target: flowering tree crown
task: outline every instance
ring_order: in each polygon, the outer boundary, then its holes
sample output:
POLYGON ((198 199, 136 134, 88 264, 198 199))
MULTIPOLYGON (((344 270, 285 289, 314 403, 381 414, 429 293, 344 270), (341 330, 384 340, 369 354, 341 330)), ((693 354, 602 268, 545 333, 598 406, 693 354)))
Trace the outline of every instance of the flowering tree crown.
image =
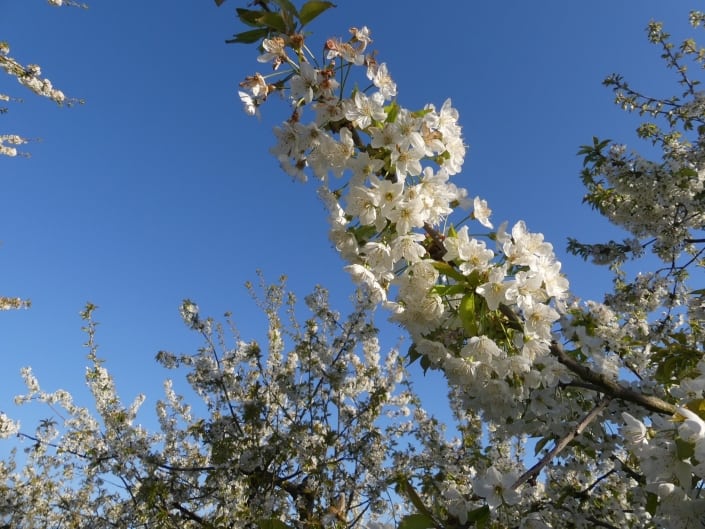
MULTIPOLYGON (((532 438, 538 463, 526 470, 519 461, 498 463, 477 473, 465 498, 484 497, 497 522, 524 519, 533 527, 561 526, 567 518, 609 527, 684 526, 703 519, 705 499, 700 497, 705 459, 705 363, 702 359, 702 289, 689 287, 690 271, 702 266, 703 238, 703 96, 687 72, 685 60, 703 61, 703 52, 691 38, 676 47, 658 23, 649 24, 648 38, 660 47, 668 67, 677 70, 684 94, 670 99, 651 98, 631 89, 620 76, 610 76, 604 84, 614 88, 618 105, 665 121, 665 128, 655 122, 644 123, 637 132, 662 149, 663 161, 650 162, 622 146, 597 139, 580 151, 585 158, 586 201, 632 235, 622 243, 584 244, 571 239, 569 250, 615 270, 615 289, 601 302, 577 300, 572 296, 550 243, 521 222, 494 230, 487 202, 454 185, 450 179, 462 169, 465 152, 457 113, 450 102, 406 110, 388 68, 371 49, 371 31, 366 27, 352 27, 348 39, 326 39, 320 61, 303 34, 268 23, 273 12, 282 17, 296 8, 287 2, 256 2, 260 10, 240 12, 242 20, 262 31, 258 62, 271 64, 272 73, 251 75, 241 85, 240 97, 248 114, 258 114, 271 92, 281 92, 291 101, 292 113, 275 132, 277 144, 271 149, 286 173, 302 181, 313 175, 329 211, 330 236, 356 283, 364 285, 371 298, 391 311, 391 319, 406 328, 412 340, 409 358, 443 371, 452 387, 451 405, 459 416, 479 417, 487 427, 489 446, 513 438, 519 446, 532 438), (665 264, 655 271, 628 278, 621 265, 629 258, 640 258, 648 248, 665 264)), ((692 12, 693 27, 702 26, 704 15, 692 12)))

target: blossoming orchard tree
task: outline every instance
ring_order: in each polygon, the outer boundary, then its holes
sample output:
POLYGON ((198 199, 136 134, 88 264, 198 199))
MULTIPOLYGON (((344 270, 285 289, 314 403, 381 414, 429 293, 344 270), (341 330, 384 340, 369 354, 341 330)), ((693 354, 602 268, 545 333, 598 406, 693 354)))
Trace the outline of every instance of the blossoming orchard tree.
MULTIPOLYGON (((329 212, 330 237, 354 279, 408 331, 413 343, 407 355, 427 369, 442 369, 452 388, 450 404, 455 414, 470 424, 480 420, 486 427, 486 447, 500 453, 464 461, 464 471, 445 473, 401 491, 416 511, 417 527, 477 526, 492 527, 700 527, 705 525, 705 361, 703 357, 705 290, 697 279, 705 249, 705 98, 687 68, 689 59, 699 68, 705 64, 705 50, 690 39, 676 46, 657 22, 648 26, 649 39, 660 47, 666 66, 677 73, 681 93, 668 99, 645 96, 616 75, 606 79, 621 107, 650 118, 637 131, 661 150, 661 159, 651 161, 615 142, 595 140, 579 152, 584 158, 585 201, 629 234, 625 241, 586 244, 570 240, 570 250, 614 270, 614 289, 602 302, 574 300, 551 245, 521 222, 493 228, 487 203, 453 184, 452 177, 461 171, 465 152, 458 116, 450 101, 417 109, 405 109, 387 65, 371 52, 369 28, 351 28, 349 38, 331 38, 322 45, 309 43, 302 28, 332 3, 310 0, 298 9, 288 0, 265 0, 237 13, 253 29, 236 35, 232 42, 261 43, 258 59, 272 71, 246 77, 240 95, 248 114, 258 114, 271 93, 283 93, 293 105, 287 118, 275 131, 277 142, 271 151, 288 175, 303 181, 313 176, 329 212), (623 263, 640 259, 647 251, 659 261, 656 269, 628 276, 623 263), (529 439, 535 443, 536 464, 524 469, 523 449, 529 439), (453 495, 430 498, 424 493, 452 484, 453 495)), ((705 15, 694 11, 689 18, 695 29, 704 26, 705 15)))
MULTIPOLYGON (((287 174, 303 181, 313 177, 329 210, 330 236, 359 289, 353 314, 344 320, 330 308, 322 288, 306 299, 313 316, 299 325, 291 316, 294 303, 281 284, 266 286, 258 302, 270 320, 267 351, 201 315, 192 301, 181 306, 184 322, 203 337, 203 347, 193 355, 158 354, 164 367, 183 370, 198 400, 178 394, 168 381, 157 412, 161 429, 151 433, 136 422, 141 399, 124 405, 97 353, 92 305, 84 311, 90 362, 86 378, 95 399, 95 411, 76 405, 67 391, 44 392, 28 368, 24 373, 28 391, 18 403, 43 402, 57 413, 30 432, 0 413, 0 433, 25 439, 25 450, 0 463, 0 522, 8 527, 258 527, 262 529, 372 527, 411 529, 526 528, 688 528, 705 526, 705 328, 705 288, 697 282, 705 246, 705 99, 686 66, 705 64, 705 51, 690 39, 677 46, 657 22, 647 33, 677 77, 679 94, 671 99, 646 96, 615 75, 606 80, 620 105, 649 119, 637 132, 660 150, 660 159, 649 160, 617 143, 596 139, 582 149, 586 202, 628 233, 625 240, 588 244, 570 240, 570 250, 614 271, 614 287, 601 302, 574 299, 550 244, 522 222, 494 227, 488 203, 451 183, 462 168, 465 152, 458 115, 450 102, 407 110, 388 67, 372 52, 369 28, 352 28, 349 36, 313 44, 305 28, 333 4, 312 0, 298 7, 288 0, 258 0, 236 12, 249 29, 230 41, 260 46, 257 59, 268 71, 246 77, 239 93, 248 114, 259 114, 272 93, 283 94, 290 104, 272 150, 287 174), (449 405, 456 420, 457 438, 449 441, 442 427, 419 407, 402 364, 408 362, 443 371, 450 385, 449 405), (382 355, 369 314, 380 304, 407 330, 412 342, 405 359, 393 352, 382 355), (652 271, 628 272, 657 262, 652 271)), ((690 15, 694 28, 705 26, 705 15, 695 12, 690 15)))
MULTIPOLYGON (((235 329, 201 317, 195 304, 186 300, 180 309, 185 323, 203 337, 203 347, 192 356, 160 352, 157 360, 168 369, 182 369, 199 403, 190 404, 166 381, 165 398, 156 405, 160 432, 148 432, 135 421, 142 397, 129 405, 121 404, 112 379, 98 357, 91 305, 84 312, 91 364, 86 379, 95 400, 95 411, 76 405, 66 391, 44 392, 28 368, 23 374, 29 391, 17 399, 19 403, 42 402, 57 412, 30 433, 19 432, 17 424, 2 416, 3 434, 17 433, 27 443, 22 470, 16 468, 15 457, 0 464, 0 521, 7 527, 168 527, 218 528, 223 527, 301 528, 370 526, 376 519, 391 520, 400 514, 390 496, 393 486, 406 487, 410 476, 396 470, 410 465, 423 475, 465 468, 465 447, 446 442, 438 424, 421 410, 407 383, 402 361, 395 352, 381 356, 376 331, 370 320, 371 301, 362 295, 347 320, 329 308, 326 292, 320 288, 305 300, 313 315, 301 325, 292 318, 295 300, 280 284, 266 286, 258 303, 269 319, 267 351, 240 338, 235 329), (420 453, 405 448, 412 441, 420 453)), ((450 493, 462 497, 453 487, 443 487, 435 493, 439 496, 450 493)))

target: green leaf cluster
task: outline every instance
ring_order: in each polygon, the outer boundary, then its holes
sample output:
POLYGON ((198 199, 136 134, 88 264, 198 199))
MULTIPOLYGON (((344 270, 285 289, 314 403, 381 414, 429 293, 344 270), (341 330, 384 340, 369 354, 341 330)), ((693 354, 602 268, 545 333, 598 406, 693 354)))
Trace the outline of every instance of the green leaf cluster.
MULTIPOLYGON (((250 44, 273 35, 280 34, 290 36, 300 33, 302 29, 328 9, 336 6, 332 2, 320 0, 310 0, 304 3, 299 10, 290 0, 258 0, 252 3, 257 9, 236 8, 237 17, 247 26, 254 28, 234 35, 232 39, 226 40, 227 43, 239 43, 250 44)), ((226 0, 214 0, 219 7, 226 0)))

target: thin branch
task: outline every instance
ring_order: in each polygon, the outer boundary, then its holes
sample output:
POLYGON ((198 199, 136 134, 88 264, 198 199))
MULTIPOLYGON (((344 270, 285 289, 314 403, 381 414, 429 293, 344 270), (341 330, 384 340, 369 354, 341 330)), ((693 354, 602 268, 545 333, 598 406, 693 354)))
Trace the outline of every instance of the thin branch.
POLYGON ((594 488, 601 482, 606 479, 611 475, 617 472, 617 469, 613 467, 613 468, 598 478, 586 488, 582 491, 577 494, 582 497, 587 497, 594 488))
POLYGON ((190 510, 183 506, 179 503, 175 501, 171 502, 171 507, 176 509, 187 519, 194 521, 203 526, 207 525, 206 521, 202 517, 190 510))
POLYGON ((582 433, 585 429, 607 406, 612 399, 612 396, 604 396, 598 403, 575 427, 556 443, 552 450, 547 453, 543 458, 518 478, 516 482, 512 485, 513 490, 517 488, 528 481, 534 479, 538 476, 545 466, 549 464, 561 451, 567 447, 570 442, 582 433))

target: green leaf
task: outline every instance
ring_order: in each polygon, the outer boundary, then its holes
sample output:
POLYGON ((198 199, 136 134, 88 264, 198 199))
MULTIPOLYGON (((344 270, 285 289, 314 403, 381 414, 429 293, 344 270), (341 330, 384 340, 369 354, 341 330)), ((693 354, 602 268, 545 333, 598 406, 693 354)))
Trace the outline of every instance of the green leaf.
POLYGON ((465 282, 467 278, 460 272, 454 268, 449 264, 444 262, 434 261, 433 266, 438 272, 460 282, 465 282))
POLYGON ((447 296, 463 294, 467 292, 467 286, 463 284, 457 284, 445 285, 439 284, 432 287, 431 291, 436 294, 440 296, 447 296))
POLYGON ((258 21, 263 25, 275 30, 281 33, 287 34, 289 29, 282 16, 282 14, 278 13, 273 13, 265 13, 259 17, 258 21))
POLYGON ((701 398, 699 399, 694 399, 689 401, 684 407, 698 415, 701 419, 705 419, 705 399, 701 398))
POLYGON ((409 348, 407 353, 408 359, 408 366, 412 365, 415 362, 420 359, 420 365, 425 375, 426 373, 431 366, 431 363, 428 357, 419 353, 414 343, 409 348))
POLYGON ((418 514, 413 514, 403 517, 399 524, 398 529, 430 529, 435 527, 434 520, 425 514, 416 513, 418 514))
POLYGON ((306 25, 322 13, 328 9, 336 6, 332 2, 316 0, 311 0, 302 5, 299 15, 299 19, 302 27, 306 25))
POLYGON ((428 108, 424 109, 422 109, 411 113, 412 117, 417 118, 422 118, 432 111, 432 109, 428 108))
POLYGON ((257 526, 258 524, 259 529, 293 529, 292 527, 286 524, 280 520, 275 518, 269 518, 267 519, 261 519, 257 521, 257 526))
POLYGON ((479 320, 484 314, 484 299, 479 295, 472 292, 465 295, 458 306, 458 315, 465 331, 467 337, 471 338, 480 334, 480 329, 479 320))
POLYGON ((225 1, 226 0, 215 0, 216 5, 218 6, 222 5, 225 1))
POLYGON ((545 446, 548 442, 554 440, 550 437, 542 437, 536 444, 534 448, 534 454, 535 456, 539 454, 539 453, 545 446))
POLYGON ((425 355, 421 357, 420 364, 424 374, 425 375, 429 368, 433 367, 432 366, 431 362, 427 355, 425 355))
POLYGON ((262 27, 263 23, 259 20, 266 12, 262 10, 258 10, 258 11, 241 8, 236 8, 237 15, 240 20, 245 24, 254 27, 262 27))
POLYGON ((271 0, 278 5, 284 14, 288 17, 292 19, 299 16, 296 8, 293 3, 289 0, 271 0))
POLYGON ((384 108, 387 114, 386 123, 394 123, 399 113, 400 107, 396 101, 394 101, 384 108))
POLYGON ((474 525, 479 528, 485 527, 490 519, 490 509, 488 505, 485 505, 481 507, 468 512, 468 522, 472 522, 476 524, 474 525))
POLYGON ((408 365, 410 365, 417 361, 422 355, 418 351, 415 344, 411 343, 413 344, 409 347, 407 354, 409 361, 408 360, 408 365))
POLYGON ((251 30, 234 35, 234 38, 226 40, 225 43, 239 43, 250 44, 258 41, 268 36, 270 30, 263 28, 251 30))
POLYGON ((348 231, 354 235, 356 240, 358 244, 363 245, 369 241, 377 232, 377 230, 374 225, 360 225, 360 226, 348 228, 348 231))

